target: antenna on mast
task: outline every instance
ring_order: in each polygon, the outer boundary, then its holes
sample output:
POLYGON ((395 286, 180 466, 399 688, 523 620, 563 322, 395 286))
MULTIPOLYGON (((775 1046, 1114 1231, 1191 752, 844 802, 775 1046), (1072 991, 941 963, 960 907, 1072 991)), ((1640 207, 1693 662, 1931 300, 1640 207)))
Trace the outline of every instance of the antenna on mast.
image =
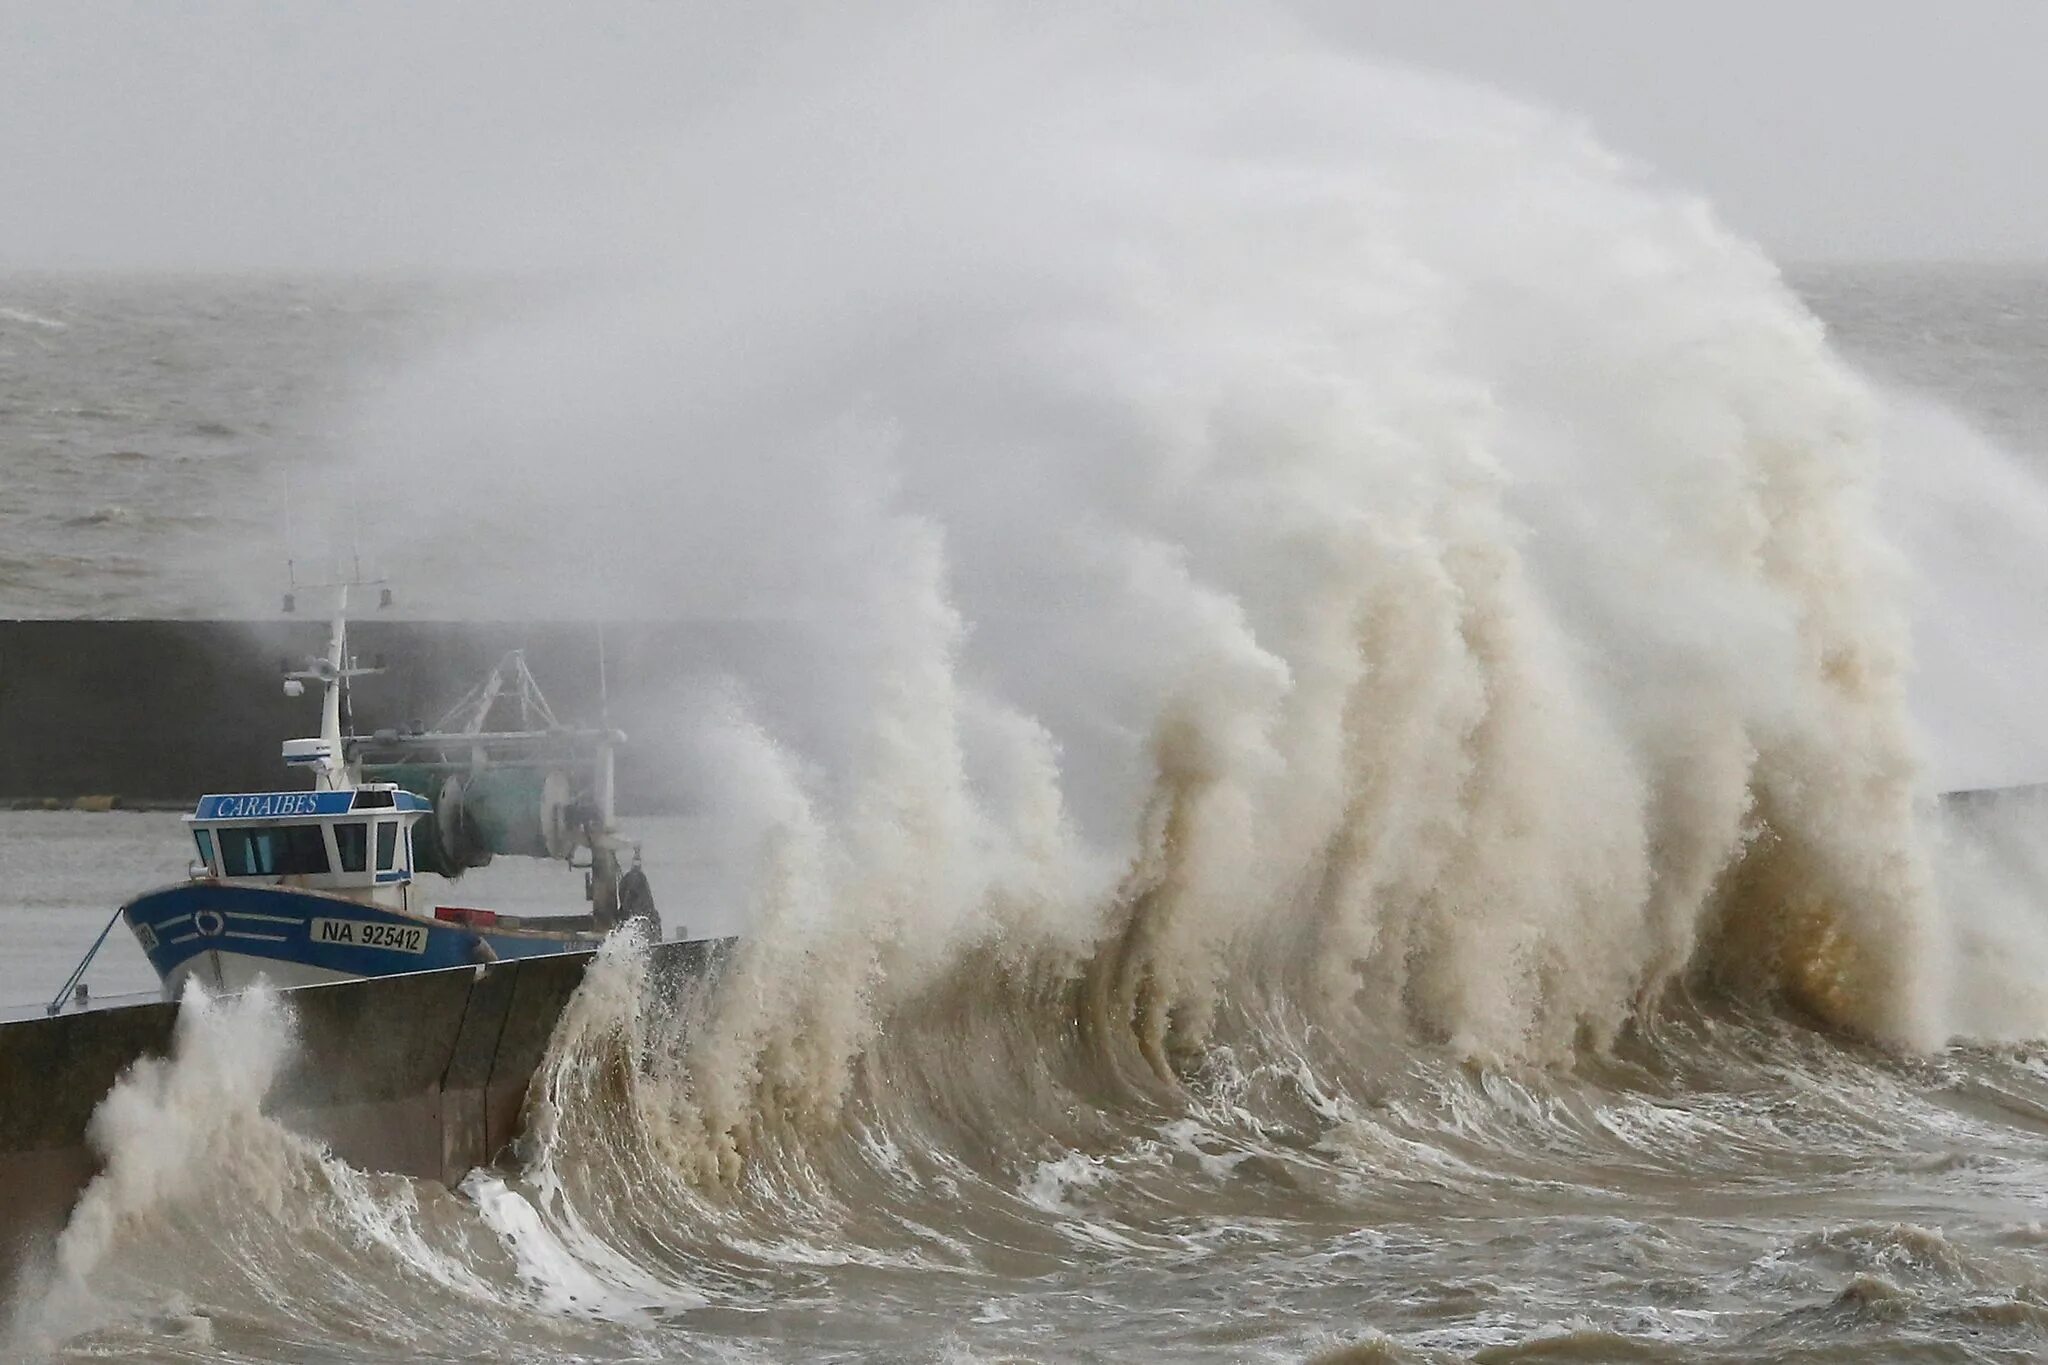
POLYGON ((283 514, 288 586, 283 598, 282 609, 286 615, 295 612, 296 580, 294 550, 295 536, 292 517, 293 503, 291 485, 291 472, 289 466, 281 466, 279 471, 283 490, 283 514))

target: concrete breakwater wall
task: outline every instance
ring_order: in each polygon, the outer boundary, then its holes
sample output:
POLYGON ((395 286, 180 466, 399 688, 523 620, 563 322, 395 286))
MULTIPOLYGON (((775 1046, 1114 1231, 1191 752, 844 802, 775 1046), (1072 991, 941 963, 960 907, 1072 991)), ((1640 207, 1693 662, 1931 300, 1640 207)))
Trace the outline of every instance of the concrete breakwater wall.
MULTIPOLYGON (((467 1170, 490 1163, 520 1132, 527 1090, 562 1011, 581 981, 591 954, 577 953, 298 989, 285 994, 297 1028, 294 1058, 264 1106, 288 1127, 323 1142, 352 1166, 456 1183, 467 1170)), ((90 1116, 125 1069, 139 1058, 170 1053, 179 1006, 167 1001, 0 1023, 0 1294, 25 1260, 48 1250, 99 1163, 86 1138, 90 1116)), ((657 989, 678 992, 708 974, 730 940, 703 940, 655 945, 651 974, 657 989)))
MULTIPOLYGON (((186 805, 204 791, 280 789, 298 784, 278 759, 282 740, 318 732, 317 692, 295 700, 282 695, 282 673, 325 651, 326 622, 308 616, 264 621, 0 620, 0 803, 186 805)), ((432 722, 511 649, 519 647, 562 723, 596 725, 602 716, 629 736, 617 773, 622 813, 676 814, 690 801, 675 719, 678 698, 694 676, 731 672, 781 687, 806 672, 792 630, 753 622, 447 622, 391 620, 368 614, 350 625, 351 647, 365 666, 383 658, 387 672, 358 680, 353 691, 357 730, 432 722), (605 664, 600 688, 600 631, 605 664)))

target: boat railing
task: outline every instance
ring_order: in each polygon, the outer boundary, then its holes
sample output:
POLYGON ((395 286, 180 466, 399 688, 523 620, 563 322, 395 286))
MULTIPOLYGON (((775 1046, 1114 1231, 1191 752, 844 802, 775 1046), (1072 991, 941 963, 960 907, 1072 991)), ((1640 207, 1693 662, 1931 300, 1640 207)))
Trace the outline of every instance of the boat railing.
POLYGON ((57 1015, 74 995, 82 1004, 88 997, 81 980, 95 956, 106 941, 114 925, 120 918, 122 912, 118 908, 108 920, 91 946, 52 999, 44 1008, 44 1014, 51 1016, 57 1015))

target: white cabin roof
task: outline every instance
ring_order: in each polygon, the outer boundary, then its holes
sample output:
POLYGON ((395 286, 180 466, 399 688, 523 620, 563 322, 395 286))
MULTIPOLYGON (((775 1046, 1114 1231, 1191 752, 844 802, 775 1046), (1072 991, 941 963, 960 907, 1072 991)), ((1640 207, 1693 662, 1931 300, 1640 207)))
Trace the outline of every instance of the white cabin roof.
POLYGON ((293 822, 338 817, 357 811, 425 812, 431 809, 429 801, 389 784, 375 784, 355 789, 310 791, 207 794, 200 799, 187 821, 201 824, 255 822, 293 822))

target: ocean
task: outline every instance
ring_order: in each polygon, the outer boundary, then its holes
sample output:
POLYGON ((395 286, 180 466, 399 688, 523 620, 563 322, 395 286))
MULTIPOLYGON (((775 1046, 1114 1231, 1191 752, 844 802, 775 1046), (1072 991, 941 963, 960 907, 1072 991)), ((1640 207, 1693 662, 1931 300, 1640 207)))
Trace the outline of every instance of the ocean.
MULTIPOLYGON (((2048 1351, 2048 860, 2030 799, 1940 805, 1940 791, 2048 779, 2034 706, 2039 478, 2048 459, 2048 265, 1773 264, 1685 202, 1548 126, 1406 75, 1359 84, 1307 67, 1278 93, 1235 67, 1198 104, 1046 99, 1024 145, 1114 152, 954 165, 990 193, 939 203, 899 138, 834 145, 861 173, 739 179, 673 242, 679 265, 635 284, 400 278, 0 276, 0 616, 220 616, 271 613, 284 568, 367 555, 418 615, 676 613, 783 619, 811 649, 802 682, 732 676, 677 691, 697 813, 642 829, 671 921, 746 937, 728 974, 688 1001, 652 998, 630 950, 608 948, 556 1031, 518 1148, 454 1188, 353 1169, 261 1113, 261 1087, 289 1043, 289 1002, 260 994, 193 1007, 170 1066, 124 1080, 95 1133, 112 1166, 39 1274, 9 1291, 0 1343, 26 1360, 2023 1361, 2048 1351), (1289 111, 1210 144, 1211 110, 1289 111)), ((0 1002, 41 1000, 123 895, 183 873, 175 815, 0 813, 0 1002)), ((540 906, 564 888, 503 861, 465 895, 540 906)), ((149 989, 146 966, 118 929, 95 991, 149 989)), ((794 126, 881 116, 824 88, 794 126)), ((768 165, 791 132, 749 121, 768 165)))

